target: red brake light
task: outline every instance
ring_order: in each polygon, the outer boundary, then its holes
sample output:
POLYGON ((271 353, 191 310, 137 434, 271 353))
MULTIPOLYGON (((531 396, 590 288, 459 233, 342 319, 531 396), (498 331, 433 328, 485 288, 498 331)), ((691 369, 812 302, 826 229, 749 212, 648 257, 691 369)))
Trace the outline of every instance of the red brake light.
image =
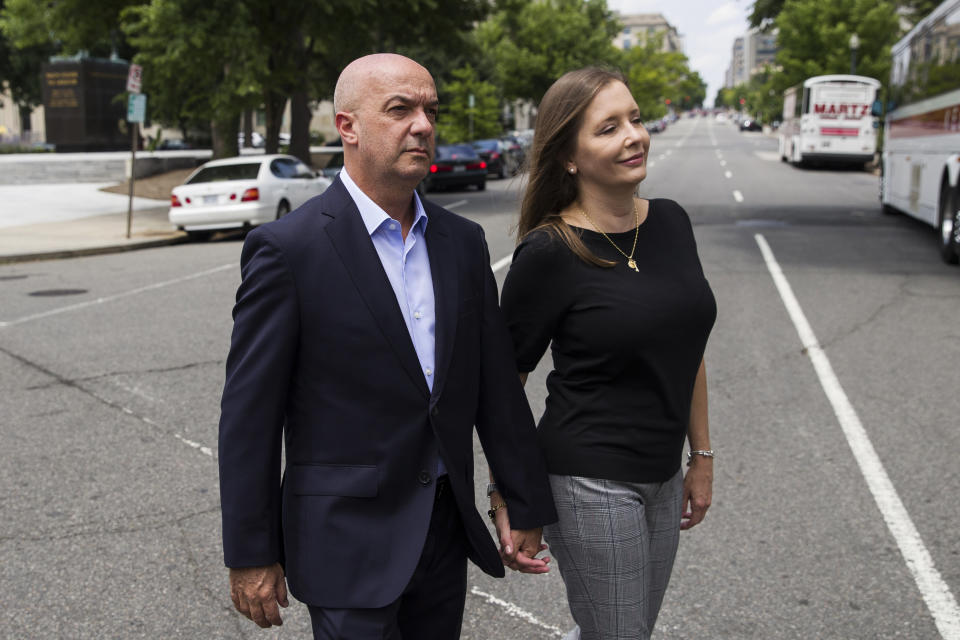
POLYGON ((480 164, 480 168, 482 169, 486 169, 487 167, 487 165, 485 161, 481 161, 480 164))
POLYGON ((432 164, 430 167, 430 173, 437 173, 438 169, 437 165, 436 164, 432 164))
POLYGON ((178 207, 182 206, 180 201, 178 197, 172 193, 171 198, 171 207, 178 207))
POLYGON ((259 200, 259 192, 258 188, 252 188, 245 190, 241 198, 241 202, 254 201, 259 200))
POLYGON ((500 156, 499 152, 493 151, 495 152, 491 152, 490 157, 495 160, 496 159, 500 157, 500 156))
POLYGON ((231 193, 229 197, 229 198, 231 201, 236 200, 237 195, 235 194, 237 193, 231 193))

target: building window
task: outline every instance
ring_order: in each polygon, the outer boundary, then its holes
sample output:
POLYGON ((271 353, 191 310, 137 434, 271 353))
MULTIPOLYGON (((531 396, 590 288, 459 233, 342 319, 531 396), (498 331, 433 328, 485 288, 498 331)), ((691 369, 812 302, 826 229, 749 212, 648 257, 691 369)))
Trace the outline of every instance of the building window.
POLYGON ((631 48, 631 41, 629 38, 625 38, 623 41, 622 45, 624 50, 627 50, 631 48))
POLYGON ((631 33, 631 28, 628 26, 623 29, 623 34, 628 35, 631 33))

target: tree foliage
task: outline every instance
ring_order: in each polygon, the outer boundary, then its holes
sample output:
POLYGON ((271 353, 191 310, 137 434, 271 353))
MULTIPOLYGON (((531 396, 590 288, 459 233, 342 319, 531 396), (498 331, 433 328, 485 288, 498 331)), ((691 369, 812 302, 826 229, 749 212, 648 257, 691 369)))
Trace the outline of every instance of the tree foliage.
POLYGON ((437 136, 440 141, 453 143, 478 139, 496 137, 503 131, 499 121, 500 103, 497 89, 493 84, 479 79, 476 71, 468 65, 451 73, 453 80, 442 83, 439 88, 441 104, 441 113, 437 125, 437 136), (473 96, 473 107, 470 106, 470 96, 473 96))
POLYGON ((41 42, 24 46, 14 46, 7 34, 5 26, 5 0, 0 0, 0 88, 9 91, 12 100, 18 107, 22 121, 29 118, 30 111, 41 103, 42 97, 40 80, 42 64, 54 53, 54 47, 48 42, 41 42))
POLYGON ((696 71, 690 71, 687 56, 678 52, 665 52, 661 50, 661 39, 651 38, 642 46, 635 46, 622 53, 622 65, 629 82, 631 91, 639 106, 642 118, 648 120, 662 117, 670 106, 681 109, 688 109, 696 105, 702 104, 706 94, 706 84, 696 71))
POLYGON ((779 30, 777 60, 782 69, 775 82, 780 91, 811 76, 834 73, 849 73, 851 65, 850 35, 857 33, 860 42, 856 57, 856 70, 858 74, 884 80, 890 76, 890 48, 898 36, 898 20, 893 4, 886 0, 787 0, 775 22, 779 30))
POLYGON ((620 54, 612 45, 613 37, 620 31, 620 26, 604 0, 502 0, 493 15, 477 27, 477 39, 492 60, 495 81, 501 87, 506 100, 523 99, 538 102, 549 87, 556 79, 568 71, 591 65, 616 65, 620 54))

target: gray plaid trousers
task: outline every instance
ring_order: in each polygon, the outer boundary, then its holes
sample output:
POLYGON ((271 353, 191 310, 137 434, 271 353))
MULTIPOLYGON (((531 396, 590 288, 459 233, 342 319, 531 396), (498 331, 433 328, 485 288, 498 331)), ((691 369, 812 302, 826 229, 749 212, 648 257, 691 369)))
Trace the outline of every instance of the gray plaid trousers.
POLYGON ((566 590, 571 613, 579 628, 570 637, 586 640, 644 640, 650 637, 668 584, 678 546, 683 480, 683 473, 679 470, 673 478, 663 483, 644 484, 571 476, 551 475, 550 480, 559 520, 556 524, 545 527, 544 535, 557 562, 566 590))

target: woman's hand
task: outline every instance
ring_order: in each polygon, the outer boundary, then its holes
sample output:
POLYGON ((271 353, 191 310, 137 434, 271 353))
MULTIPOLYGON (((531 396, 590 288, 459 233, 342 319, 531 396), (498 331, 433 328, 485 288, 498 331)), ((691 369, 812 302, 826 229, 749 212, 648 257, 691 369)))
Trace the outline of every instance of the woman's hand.
POLYGON ((681 518, 680 529, 687 530, 702 522, 711 504, 712 497, 713 459, 702 456, 693 456, 691 463, 684 478, 682 502, 683 512, 681 518))
MULTIPOLYGON (((540 574, 549 572, 550 557, 538 558, 534 557, 540 552, 546 549, 547 545, 541 543, 542 529, 518 530, 511 530, 507 507, 503 506, 497 509, 495 513, 494 522, 500 546, 500 555, 504 565, 514 570, 524 573, 540 574)), ((504 503, 498 492, 491 495, 491 508, 495 505, 504 503)))

